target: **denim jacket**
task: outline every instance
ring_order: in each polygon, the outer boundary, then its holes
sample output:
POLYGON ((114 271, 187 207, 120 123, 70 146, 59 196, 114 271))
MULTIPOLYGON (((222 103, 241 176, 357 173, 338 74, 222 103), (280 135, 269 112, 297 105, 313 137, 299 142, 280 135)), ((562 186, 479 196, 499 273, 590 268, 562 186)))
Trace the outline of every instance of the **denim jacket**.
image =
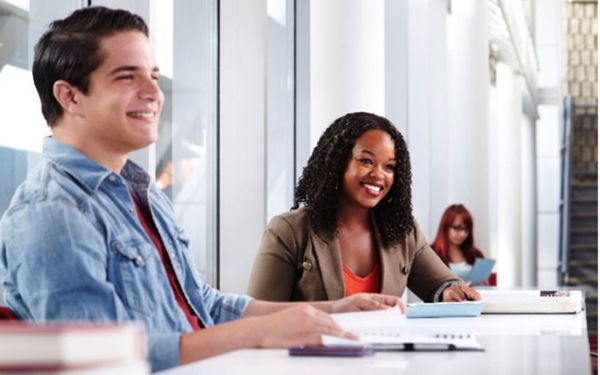
POLYGON ((223 294, 203 282, 195 268, 184 231, 176 224, 173 209, 167 197, 150 182, 149 176, 138 166, 128 161, 119 175, 94 162, 76 150, 51 138, 44 140, 44 159, 30 174, 14 195, 10 206, 0 221, 0 279, 3 283, 5 303, 21 318, 42 322, 54 320, 115 321, 139 321, 144 325, 148 336, 149 358, 153 371, 176 366, 179 360, 179 335, 193 331, 176 301, 157 251, 138 220, 130 194, 135 194, 141 204, 149 206, 154 221, 171 259, 176 277, 188 302, 206 327, 236 319, 242 315, 251 299, 244 295, 223 294))

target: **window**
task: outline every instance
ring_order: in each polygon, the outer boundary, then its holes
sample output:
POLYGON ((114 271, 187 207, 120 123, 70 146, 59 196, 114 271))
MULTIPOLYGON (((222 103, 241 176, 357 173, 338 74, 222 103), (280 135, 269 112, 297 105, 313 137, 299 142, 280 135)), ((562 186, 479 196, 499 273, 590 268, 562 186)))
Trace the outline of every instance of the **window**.
POLYGON ((293 202, 293 194, 295 182, 294 160, 295 148, 295 112, 294 108, 295 94, 295 0, 267 0, 268 20, 267 61, 267 158, 267 219, 289 210, 293 202))
MULTIPOLYGON (((13 194, 26 177, 28 171, 38 163, 41 157, 43 138, 51 133, 41 112, 41 105, 32 79, 31 68, 33 57, 33 47, 45 29, 46 25, 54 19, 64 17, 80 6, 78 1, 57 2, 18 0, 0 1, 0 169, 2 173, 0 180, 0 217, 7 209, 13 194)), ((4 293, 0 285, 0 296, 4 293)), ((0 297, 0 306, 4 303, 0 297)))
POLYGON ((165 104, 160 123, 160 136, 156 145, 155 158, 156 172, 156 183, 172 200, 178 223, 183 226, 189 237, 196 264, 204 280, 216 286, 218 282, 217 267, 217 114, 218 43, 217 0, 163 0, 155 2, 155 30, 151 30, 151 36, 155 42, 157 63, 161 72, 160 84, 165 96, 165 104))
MULTIPOLYGON (((116 2, 108 0, 96 0, 91 5, 117 6, 136 12, 146 19, 151 29, 150 36, 155 46, 157 62, 161 71, 160 85, 165 94, 165 104, 160 123, 160 139, 156 144, 133 156, 136 162, 143 158, 140 164, 156 177, 157 184, 172 200, 178 223, 186 230, 191 242, 191 249, 203 278, 213 285, 217 284, 217 181, 217 59, 218 47, 217 0, 167 0, 139 2, 116 2)), ((0 215, 6 209, 15 190, 25 178, 27 173, 40 159, 43 138, 51 133, 41 113, 39 99, 31 78, 31 66, 33 58, 33 47, 50 22, 67 16, 75 9, 87 5, 89 1, 0 0, 0 167, 4 174, 0 182, 0 215)))
POLYGON ((48 23, 55 19, 64 17, 79 7, 77 2, 56 2, 17 0, 0 1, 0 168, 4 176, 0 181, 0 215, 4 212, 8 206, 15 190, 25 178, 28 171, 39 162, 42 149, 43 138, 51 133, 41 112, 41 104, 32 80, 31 69, 33 58, 33 47, 45 29, 48 23))

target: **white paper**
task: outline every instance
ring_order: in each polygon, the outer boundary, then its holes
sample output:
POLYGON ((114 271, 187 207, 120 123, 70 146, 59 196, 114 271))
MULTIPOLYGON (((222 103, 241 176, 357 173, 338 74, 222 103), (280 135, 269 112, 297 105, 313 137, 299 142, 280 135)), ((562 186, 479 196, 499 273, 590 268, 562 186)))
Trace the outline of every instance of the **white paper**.
POLYGON ((350 332, 358 334, 365 332, 408 332, 408 322, 406 316, 401 312, 399 305, 392 308, 383 310, 331 314, 331 316, 341 327, 350 332))

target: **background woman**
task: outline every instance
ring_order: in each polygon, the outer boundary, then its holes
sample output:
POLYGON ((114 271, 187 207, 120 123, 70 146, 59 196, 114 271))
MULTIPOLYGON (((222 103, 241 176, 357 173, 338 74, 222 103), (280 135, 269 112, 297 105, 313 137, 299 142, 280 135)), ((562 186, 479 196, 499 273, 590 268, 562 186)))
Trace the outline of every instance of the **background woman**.
MULTIPOLYGON (((438 231, 437 236, 432 246, 442 260, 456 275, 465 280, 471 270, 476 258, 483 258, 484 256, 482 252, 474 246, 473 227, 473 222, 472 217, 468 210, 461 204, 455 204, 448 207, 445 211, 441 219, 438 231)), ((486 282, 480 283, 478 284, 485 284, 486 282)))
POLYGON ((250 282, 249 294, 260 299, 279 301, 335 300, 351 294, 369 291, 401 296, 407 286, 424 301, 454 301, 479 298, 478 293, 461 282, 443 263, 430 247, 412 215, 410 162, 407 147, 402 136, 386 118, 363 112, 348 114, 338 119, 324 132, 312 154, 296 188, 293 210, 273 218, 266 229, 250 282))

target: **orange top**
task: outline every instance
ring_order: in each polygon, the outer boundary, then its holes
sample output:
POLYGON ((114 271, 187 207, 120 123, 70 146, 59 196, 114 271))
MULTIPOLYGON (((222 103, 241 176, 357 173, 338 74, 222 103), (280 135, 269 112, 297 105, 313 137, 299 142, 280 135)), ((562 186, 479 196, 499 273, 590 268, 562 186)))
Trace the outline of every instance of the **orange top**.
POLYGON ((367 275, 363 277, 361 277, 355 274, 342 263, 343 269, 345 289, 345 296, 348 296, 359 293, 379 293, 381 281, 380 274, 380 265, 378 261, 367 275))

